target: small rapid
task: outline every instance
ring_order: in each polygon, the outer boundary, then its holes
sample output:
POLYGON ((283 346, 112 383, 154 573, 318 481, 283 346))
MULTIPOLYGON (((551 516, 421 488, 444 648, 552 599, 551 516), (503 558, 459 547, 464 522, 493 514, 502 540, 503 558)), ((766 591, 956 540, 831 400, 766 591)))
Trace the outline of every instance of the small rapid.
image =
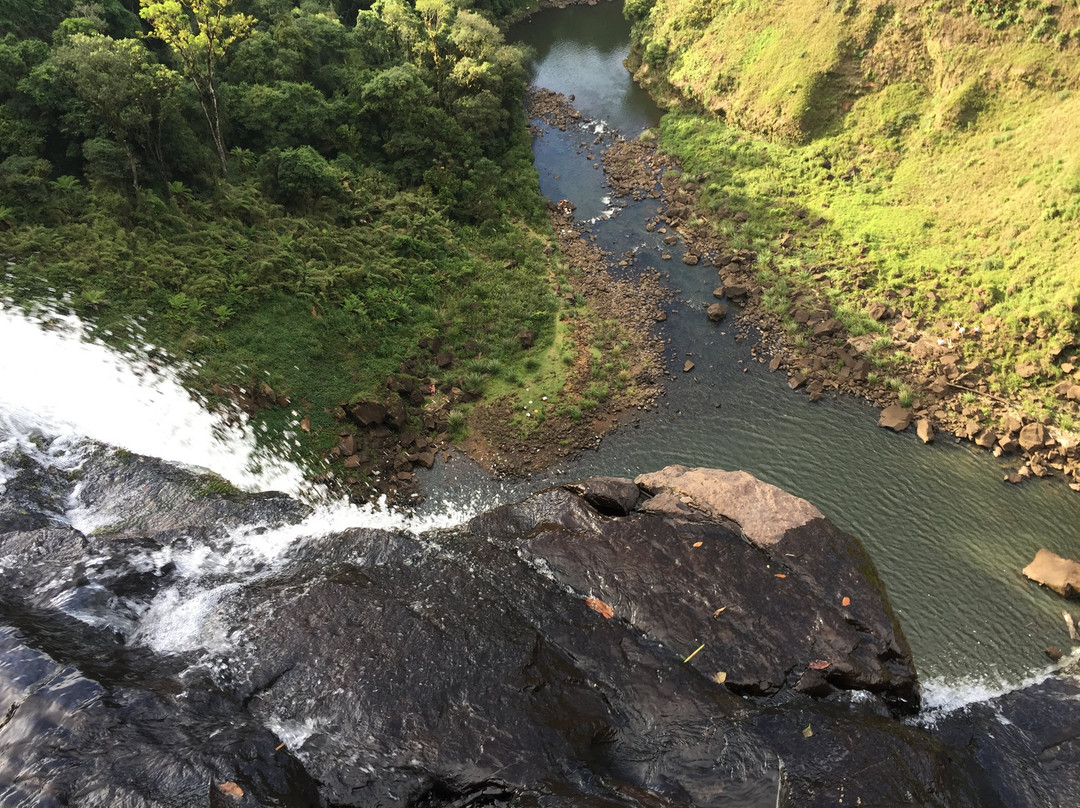
MULTIPOLYGON (((7 303, 0 305, 0 344, 13 347, 0 355, 0 496, 17 470, 13 458, 20 457, 50 472, 77 479, 85 463, 97 461, 105 446, 163 460, 194 471, 210 471, 247 492, 278 492, 308 503, 308 513, 292 521, 259 521, 232 525, 209 536, 193 534, 167 546, 140 548, 117 554, 112 546, 81 561, 81 581, 68 569, 59 569, 49 606, 92 627, 114 632, 128 642, 165 654, 219 651, 229 641, 229 630, 214 618, 221 599, 243 587, 272 578, 288 565, 294 551, 308 543, 352 529, 398 530, 416 534, 460 524, 490 505, 490 499, 463 495, 451 504, 434 497, 412 512, 390 510, 382 501, 362 506, 331 497, 308 482, 305 469, 261 446, 248 423, 211 412, 184 389, 177 365, 163 363, 155 347, 133 341, 123 355, 88 335, 87 328, 74 316, 43 310, 28 315, 7 303), (118 594, 117 583, 147 575, 164 584, 139 594, 118 594)), ((84 484, 78 481, 52 515, 52 527, 70 529, 86 536, 111 529, 141 510, 149 494, 137 488, 111 494, 107 500, 86 493, 84 484)))

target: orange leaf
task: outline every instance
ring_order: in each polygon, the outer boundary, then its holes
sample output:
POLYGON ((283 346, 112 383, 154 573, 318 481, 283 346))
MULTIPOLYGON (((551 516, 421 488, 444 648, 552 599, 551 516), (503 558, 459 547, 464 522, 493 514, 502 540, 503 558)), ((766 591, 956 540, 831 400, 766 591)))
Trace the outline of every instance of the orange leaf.
POLYGON ((775 574, 775 577, 782 579, 786 578, 787 576, 786 574, 782 573, 779 573, 775 574))
POLYGON ((703 544, 702 540, 697 542, 695 542, 692 546, 695 548, 701 547, 703 544))
POLYGON ((229 781, 218 784, 217 787, 220 791, 226 795, 238 800, 243 798, 244 794, 243 790, 234 782, 229 781))
POLYGON ((845 595, 842 599, 842 606, 846 607, 850 605, 851 601, 850 597, 846 596, 845 595))
POLYGON ((727 673, 723 671, 719 671, 713 676, 713 681, 719 684, 724 684, 726 681, 727 673))
POLYGON ((590 596, 585 599, 585 602, 587 606, 598 613, 605 618, 612 618, 614 615, 614 611, 611 606, 595 597, 590 596))
POLYGON ((828 661, 819 659, 811 661, 808 665, 809 668, 815 670, 824 670, 830 667, 832 664, 828 661))

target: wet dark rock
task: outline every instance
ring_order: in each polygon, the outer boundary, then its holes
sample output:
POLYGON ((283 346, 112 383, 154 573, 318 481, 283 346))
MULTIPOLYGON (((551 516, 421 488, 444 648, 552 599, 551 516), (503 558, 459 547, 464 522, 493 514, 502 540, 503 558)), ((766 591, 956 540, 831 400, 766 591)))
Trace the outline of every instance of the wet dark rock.
POLYGON ((1080 686, 1077 679, 1078 670, 1075 663, 1071 669, 1038 683, 987 701, 973 704, 938 720, 935 733, 946 745, 968 749, 988 781, 984 787, 988 805, 1003 805, 1012 808, 1041 808, 1045 806, 1080 805, 1080 686))
MULTIPOLYGON (((949 726, 949 739, 893 717, 918 705, 914 666, 872 565, 856 540, 836 529, 811 505, 744 474, 675 467, 637 479, 591 478, 491 510, 459 528, 419 534, 359 528, 298 541, 273 569, 213 572, 213 626, 227 639, 210 652, 158 654, 128 635, 149 598, 193 584, 172 564, 146 564, 158 549, 218 547, 230 525, 294 523, 309 511, 282 497, 205 493, 205 478, 138 456, 100 451, 78 472, 82 505, 110 514, 104 529, 90 536, 63 525, 0 534, 5 586, 0 596, 0 779, 20 803, 89 806, 223 805, 222 783, 235 783, 245 805, 442 807, 525 805, 627 807, 754 805, 913 804, 954 808, 1009 805, 1018 783, 1033 783, 1044 804, 1069 804, 1076 777, 1038 768, 1013 778, 984 769, 1039 736, 1057 761, 1071 762, 1072 736, 1051 748, 1052 732, 1014 717, 1026 735, 995 741, 979 714, 949 726), (84 616, 96 607, 100 628, 55 609, 61 599, 84 616)), ((71 496, 75 482, 64 477, 45 504, 71 496)))
POLYGON ((606 477, 594 477, 568 484, 564 488, 584 498, 586 502, 602 514, 610 516, 625 516, 631 513, 641 497, 641 492, 636 483, 622 478, 606 477))

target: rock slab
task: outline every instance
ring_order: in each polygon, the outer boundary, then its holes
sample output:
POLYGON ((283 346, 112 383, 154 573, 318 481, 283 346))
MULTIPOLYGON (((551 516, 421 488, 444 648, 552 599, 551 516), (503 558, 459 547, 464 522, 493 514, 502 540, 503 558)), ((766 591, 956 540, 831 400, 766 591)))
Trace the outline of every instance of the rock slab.
POLYGON ((1080 565, 1077 561, 1064 558, 1044 548, 1038 551, 1032 562, 1023 569, 1023 574, 1029 579, 1045 586, 1066 598, 1072 598, 1080 596, 1080 565))

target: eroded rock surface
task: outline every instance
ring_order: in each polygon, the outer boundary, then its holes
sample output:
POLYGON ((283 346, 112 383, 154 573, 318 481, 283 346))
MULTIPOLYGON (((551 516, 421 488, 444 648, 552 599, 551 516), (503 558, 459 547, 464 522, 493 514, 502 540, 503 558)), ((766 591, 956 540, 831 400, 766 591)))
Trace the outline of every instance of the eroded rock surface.
POLYGON ((213 492, 203 478, 144 458, 101 452, 79 470, 47 479, 27 466, 5 482, 20 506, 0 528, 0 793, 37 804, 147 808, 170 805, 394 806, 409 808, 484 806, 822 806, 835 804, 965 806, 1076 804, 1077 769, 1040 769, 1039 760, 1070 761, 1074 742, 1043 712, 1033 712, 1021 735, 999 745, 988 713, 957 720, 945 736, 896 718, 918 704, 911 656, 863 549, 807 504, 744 474, 669 468, 642 487, 624 478, 595 478, 551 489, 483 514, 460 528, 423 533, 359 528, 326 534, 308 530, 272 562, 229 553, 234 536, 297 523, 308 510, 284 498, 213 492), (73 503, 105 513, 97 530, 84 533, 68 521, 73 503), (1027 750, 1027 775, 987 773, 1017 750, 1027 750), (218 553, 241 566, 201 563, 218 553), (1059 735, 1066 745, 1046 757, 1059 735))

